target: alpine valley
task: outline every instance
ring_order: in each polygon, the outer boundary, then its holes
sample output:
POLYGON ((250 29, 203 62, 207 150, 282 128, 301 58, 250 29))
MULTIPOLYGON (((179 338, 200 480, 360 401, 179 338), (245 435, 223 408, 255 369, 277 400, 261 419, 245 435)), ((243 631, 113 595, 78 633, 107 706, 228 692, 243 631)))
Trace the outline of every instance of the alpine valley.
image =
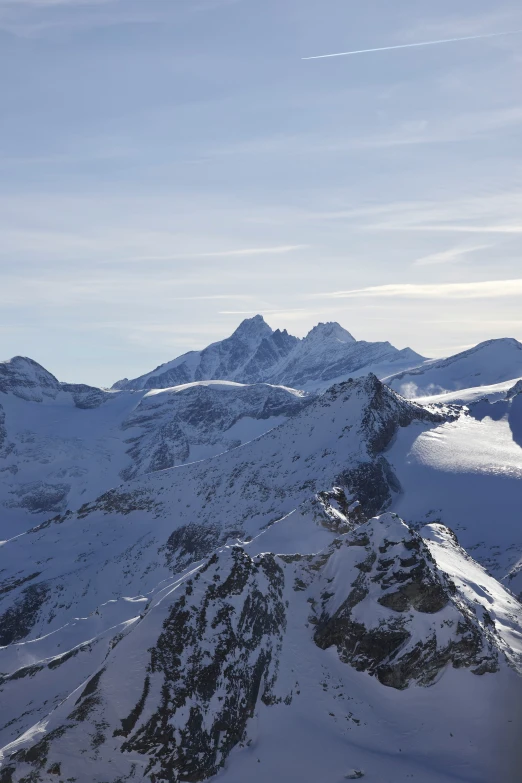
POLYGON ((229 338, 179 357, 135 379, 120 380, 109 390, 62 382, 30 358, 15 357, 0 367, 0 783, 198 783, 335 783, 360 779, 373 783, 521 783, 522 762, 522 344, 513 339, 492 340, 443 360, 428 360, 408 348, 357 340, 337 323, 319 324, 302 340, 268 326, 260 315, 243 322, 229 338))

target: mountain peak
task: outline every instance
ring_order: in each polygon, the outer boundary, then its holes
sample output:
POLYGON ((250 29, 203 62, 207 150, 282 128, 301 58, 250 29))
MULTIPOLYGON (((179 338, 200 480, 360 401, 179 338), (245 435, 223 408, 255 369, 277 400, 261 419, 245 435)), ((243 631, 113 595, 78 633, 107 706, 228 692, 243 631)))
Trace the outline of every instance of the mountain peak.
POLYGON ((328 322, 324 323, 320 322, 306 335, 306 340, 320 341, 327 340, 335 340, 342 343, 352 343, 356 342, 355 338, 337 322, 328 322))
POLYGON ((234 337, 240 337, 248 340, 255 339, 260 340, 271 335, 273 331, 269 325, 265 321, 262 315, 258 314, 242 321, 232 335, 234 337))
POLYGON ((41 365, 28 357, 16 356, 7 361, 0 362, 0 392, 5 393, 11 392, 18 396, 40 402, 44 396, 52 395, 61 389, 57 379, 41 365))

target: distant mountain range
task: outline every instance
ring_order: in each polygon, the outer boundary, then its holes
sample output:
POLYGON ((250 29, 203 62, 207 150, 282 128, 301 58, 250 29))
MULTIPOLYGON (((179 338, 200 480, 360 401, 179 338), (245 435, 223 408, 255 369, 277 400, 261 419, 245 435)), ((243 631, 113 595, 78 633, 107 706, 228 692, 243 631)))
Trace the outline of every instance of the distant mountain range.
POLYGON ((324 389, 335 382, 370 371, 380 375, 418 366, 424 358, 408 348, 399 351, 388 342, 371 343, 357 340, 337 323, 317 324, 303 340, 293 336, 286 331, 273 331, 260 314, 252 318, 244 320, 229 338, 212 344, 201 351, 192 351, 162 365, 151 372, 132 380, 124 379, 114 384, 113 389, 135 390, 171 387, 196 381, 225 379, 242 383, 257 383, 262 382, 308 390, 324 389))

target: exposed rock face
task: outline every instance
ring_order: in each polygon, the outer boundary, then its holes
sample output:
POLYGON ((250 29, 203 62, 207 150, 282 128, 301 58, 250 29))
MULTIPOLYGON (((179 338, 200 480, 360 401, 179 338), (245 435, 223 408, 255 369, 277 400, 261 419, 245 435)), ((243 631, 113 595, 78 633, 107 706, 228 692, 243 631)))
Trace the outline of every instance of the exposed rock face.
POLYGON ((87 410, 96 408, 109 400, 112 396, 109 392, 83 384, 72 384, 62 383, 60 385, 62 391, 70 393, 72 396, 76 407, 83 410, 87 410))
POLYGON ((224 379, 245 383, 264 382, 298 388, 324 388, 336 381, 343 380, 371 365, 398 362, 407 366, 417 366, 423 358, 409 349, 399 351, 388 342, 376 343, 358 341, 337 323, 317 324, 302 341, 281 330, 272 331, 261 315, 243 321, 231 337, 211 345, 200 352, 191 352, 157 368, 152 372, 132 380, 125 379, 116 383, 114 389, 138 389, 165 388, 194 381, 213 379, 224 379))
POLYGON ((223 528, 219 525, 205 525, 193 523, 177 528, 169 537, 161 551, 165 553, 166 561, 176 574, 194 562, 198 562, 206 557, 220 545, 225 543, 223 539, 223 528))
POLYGON ((85 721, 93 727, 96 740, 87 751, 92 762, 99 756, 99 749, 107 743, 115 747, 114 752, 130 758, 143 757, 143 780, 200 781, 217 773, 234 747, 246 739, 246 725, 260 701, 268 705, 274 702, 273 687, 277 678, 278 662, 286 626, 286 609, 283 601, 284 575, 282 564, 271 554, 251 559, 241 547, 233 547, 211 558, 175 591, 159 635, 147 652, 148 660, 139 699, 127 715, 123 713, 111 729, 105 718, 114 708, 107 699, 111 689, 111 667, 107 664, 95 675, 68 709, 66 720, 42 741, 29 749, 16 752, 12 758, 18 770, 31 770, 31 781, 47 780, 45 769, 70 766, 53 760, 55 742, 81 740, 85 721))
POLYGON ((311 514, 317 523, 337 534, 344 534, 354 529, 354 527, 364 521, 363 508, 360 502, 347 497, 346 493, 341 487, 335 487, 331 490, 321 492, 308 504, 303 507, 311 514))
POLYGON ((324 573, 330 586, 321 594, 321 610, 317 616, 314 640, 323 649, 336 645, 342 660, 360 670, 372 673, 385 685, 401 689, 413 682, 429 686, 448 663, 457 668, 466 667, 476 674, 496 671, 498 667, 498 654, 492 634, 481 627, 469 606, 456 596, 455 586, 437 567, 426 545, 418 534, 411 530, 395 515, 387 514, 362 526, 344 540, 324 573), (349 585, 340 583, 339 573, 348 573, 345 563, 358 574, 349 585), (417 628, 419 614, 430 616, 421 621, 423 632, 419 640, 417 628))
POLYGON ((5 503, 8 508, 24 508, 33 513, 47 512, 48 513, 55 513, 63 510, 65 506, 65 501, 71 486, 64 484, 50 484, 40 481, 21 485, 10 492, 12 498, 5 503))
POLYGON ((5 424, 6 419, 5 412, 2 406, 0 404, 0 452, 1 454, 7 443, 7 430, 5 424))
MULTIPOLYGON (((367 440, 369 454, 376 455, 384 451, 389 445, 397 431, 401 427, 406 427, 414 421, 420 421, 428 423, 440 423, 448 418, 447 416, 437 413, 405 400, 382 383, 374 374, 370 373, 362 382, 365 393, 368 397, 368 403, 362 421, 361 431, 367 440)), ((337 387, 333 387, 332 391, 334 395, 337 387)))
POLYGON ((381 456, 372 462, 363 462, 356 467, 343 472, 338 478, 340 483, 347 488, 351 495, 358 499, 366 517, 370 518, 388 507, 392 499, 392 492, 397 493, 401 491, 401 487, 391 467, 385 458, 381 456))
MULTIPOLYGON (((42 582, 25 587, 13 605, 8 608, 0 617, 0 646, 12 644, 24 639, 31 630, 35 623, 42 605, 51 592, 50 585, 45 582, 42 582)), ((21 585, 15 583, 1 590, 7 592, 21 585)), ((26 582, 39 574, 33 574, 27 579, 20 580, 22 585, 26 582)))
POLYGON ((254 420, 261 422, 273 419, 277 422, 297 414, 313 401, 313 397, 284 388, 261 384, 243 386, 232 384, 211 384, 205 385, 193 385, 144 397, 123 424, 124 430, 136 433, 129 440, 131 444, 128 452, 134 462, 124 470, 122 476, 126 481, 140 474, 166 469, 189 461, 191 454, 219 452, 242 445, 241 432, 238 427, 242 422, 254 420))
POLYGON ((149 668, 151 679, 162 680, 160 705, 152 717, 135 731, 130 719, 123 720, 121 733, 127 738, 122 747, 122 753, 135 751, 147 755, 149 759, 145 774, 162 779, 198 781, 216 773, 234 746, 244 738, 247 722, 253 715, 258 699, 269 704, 272 698, 271 688, 277 676, 277 663, 286 623, 283 598, 284 572, 274 557, 268 554, 254 561, 240 548, 232 548, 229 562, 215 556, 187 585, 184 596, 175 604, 163 625, 163 631, 152 650, 149 668), (198 595, 202 582, 208 584, 203 601, 198 595))

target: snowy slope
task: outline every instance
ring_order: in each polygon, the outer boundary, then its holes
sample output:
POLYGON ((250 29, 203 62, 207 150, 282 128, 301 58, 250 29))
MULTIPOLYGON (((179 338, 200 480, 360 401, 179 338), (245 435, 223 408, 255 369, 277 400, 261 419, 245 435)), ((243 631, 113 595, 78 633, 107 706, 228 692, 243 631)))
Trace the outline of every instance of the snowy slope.
POLYGON ((405 397, 414 398, 441 394, 447 391, 458 391, 480 386, 487 386, 522 377, 522 344, 514 339, 506 338, 487 341, 479 344, 473 348, 445 359, 428 361, 417 368, 385 377, 385 382, 405 397))
POLYGON ((0 364, 0 504, 4 510, 0 538, 7 538, 24 531, 53 514, 76 509, 85 502, 127 479, 144 473, 211 456, 249 441, 295 414, 308 400, 305 394, 263 384, 247 386, 231 383, 206 382, 155 392, 107 392, 85 386, 62 384, 36 362, 19 358, 0 364))
POLYGON ((420 525, 427 521, 440 521, 455 531, 464 547, 499 579, 505 580, 517 594, 522 593, 522 389, 520 383, 511 389, 499 391, 499 387, 470 403, 455 420, 430 428, 421 425, 399 432, 396 440, 386 455, 396 474, 402 490, 395 500, 394 508, 408 523, 420 525))
MULTIPOLYGON (((5 680, 4 693, 20 698, 36 691, 47 696, 47 715, 3 750, 5 776, 14 783, 75 778, 78 783, 113 783, 124 780, 201 780, 215 775, 222 783, 269 779, 308 782, 365 778, 373 783, 414 778, 430 783, 461 781, 515 783, 517 702, 522 694, 520 671, 522 606, 463 553, 442 526, 434 526, 428 545, 391 513, 359 525, 322 497, 298 511, 304 535, 286 554, 268 554, 264 537, 288 539, 284 532, 273 530, 293 523, 283 518, 248 545, 226 547, 181 575, 165 581, 143 599, 135 599, 135 615, 126 624, 112 629, 114 641, 90 651, 90 675, 81 656, 41 661, 5 680), (324 546, 318 553, 310 544, 321 532, 324 546)), ((342 492, 333 492, 334 504, 342 503, 342 492)))
POLYGON ((436 404, 449 405, 453 404, 467 406, 480 400, 486 399, 492 402, 505 399, 507 394, 515 387, 517 382, 522 381, 522 378, 515 378, 496 384, 479 386, 467 388, 457 391, 449 391, 439 394, 412 398, 418 403, 422 405, 429 405, 436 404))
POLYGON ((224 379, 245 383, 264 382, 313 391, 325 389, 335 383, 372 371, 379 376, 418 366, 424 359, 409 348, 399 351, 388 342, 372 343, 357 340, 337 323, 317 324, 302 341, 283 330, 272 331, 261 315, 242 321, 231 337, 211 345, 200 352, 191 352, 159 367, 152 372, 135 379, 118 381, 113 388, 127 389, 161 388, 206 379, 224 379))

